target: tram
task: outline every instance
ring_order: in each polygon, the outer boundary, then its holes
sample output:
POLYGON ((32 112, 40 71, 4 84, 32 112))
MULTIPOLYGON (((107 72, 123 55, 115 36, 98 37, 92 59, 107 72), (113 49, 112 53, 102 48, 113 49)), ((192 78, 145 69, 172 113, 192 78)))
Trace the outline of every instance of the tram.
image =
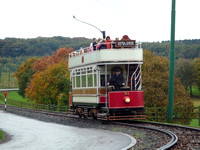
POLYGON ((116 39, 116 41, 112 43, 111 49, 105 49, 97 50, 92 52, 74 51, 69 54, 69 65, 71 84, 71 90, 69 93, 69 104, 72 109, 81 117, 92 117, 96 119, 107 120, 124 120, 143 119, 146 117, 143 113, 144 107, 142 85, 142 75, 141 66, 143 63, 143 49, 141 48, 141 44, 136 43, 136 41, 131 39, 126 35, 120 40, 116 39), (123 75, 125 84, 117 91, 113 90, 114 86, 107 86, 110 79, 115 72, 116 68, 120 70, 121 74, 123 75))

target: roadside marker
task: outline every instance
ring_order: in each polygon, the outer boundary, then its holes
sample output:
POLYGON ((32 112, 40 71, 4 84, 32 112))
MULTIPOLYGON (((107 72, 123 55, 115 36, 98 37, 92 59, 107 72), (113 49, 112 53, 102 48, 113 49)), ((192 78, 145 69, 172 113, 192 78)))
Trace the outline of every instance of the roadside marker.
POLYGON ((7 108, 6 103, 6 99, 8 96, 8 95, 7 91, 4 92, 5 100, 5 112, 6 110, 6 106, 7 108))

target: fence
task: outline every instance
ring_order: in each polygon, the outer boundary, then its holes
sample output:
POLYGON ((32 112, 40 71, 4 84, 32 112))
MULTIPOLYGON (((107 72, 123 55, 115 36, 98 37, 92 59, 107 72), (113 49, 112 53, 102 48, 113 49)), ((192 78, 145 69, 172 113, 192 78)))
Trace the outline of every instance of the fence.
MULTIPOLYGON (((174 123, 189 124, 193 121, 199 122, 198 123, 199 127, 200 125, 200 106, 198 107, 175 107, 174 110, 173 117, 173 121, 174 123)), ((147 113, 148 119, 148 120, 152 121, 161 122, 167 122, 167 118, 168 114, 167 107, 146 107, 145 110, 146 115, 147 113)))
POLYGON ((15 68, 11 67, 13 66, 7 65, 1 65, 0 63, 0 88, 14 88, 18 87, 17 80, 18 79, 14 76, 15 70, 15 68))

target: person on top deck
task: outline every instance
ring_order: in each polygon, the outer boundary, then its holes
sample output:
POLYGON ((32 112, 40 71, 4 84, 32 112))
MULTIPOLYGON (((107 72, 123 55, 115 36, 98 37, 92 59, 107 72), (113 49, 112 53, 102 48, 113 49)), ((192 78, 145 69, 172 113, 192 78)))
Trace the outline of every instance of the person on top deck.
POLYGON ((111 49, 112 39, 111 41, 110 36, 107 36, 106 39, 105 43, 107 48, 107 49, 111 49))
POLYGON ((96 38, 93 38, 93 44, 92 42, 93 50, 94 51, 96 51, 97 43, 96 38))
POLYGON ((105 39, 103 39, 99 46, 99 50, 104 49, 106 49, 107 48, 105 43, 105 39))
POLYGON ((113 85, 114 87, 113 91, 120 91, 120 88, 125 85, 124 80, 124 78, 120 71, 120 69, 116 69, 115 73, 111 78, 107 85, 110 86, 108 85, 113 85))

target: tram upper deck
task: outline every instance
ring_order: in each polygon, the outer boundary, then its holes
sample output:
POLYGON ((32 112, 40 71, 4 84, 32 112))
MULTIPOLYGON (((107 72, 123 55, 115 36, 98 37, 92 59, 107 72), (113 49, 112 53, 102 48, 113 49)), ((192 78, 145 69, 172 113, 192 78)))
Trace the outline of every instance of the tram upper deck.
POLYGON ((136 47, 126 48, 118 48, 104 49, 98 50, 91 52, 75 51, 70 53, 69 56, 69 68, 70 70, 74 68, 87 65, 98 64, 142 64, 143 62, 143 48, 142 50, 141 45, 138 44, 136 47))

